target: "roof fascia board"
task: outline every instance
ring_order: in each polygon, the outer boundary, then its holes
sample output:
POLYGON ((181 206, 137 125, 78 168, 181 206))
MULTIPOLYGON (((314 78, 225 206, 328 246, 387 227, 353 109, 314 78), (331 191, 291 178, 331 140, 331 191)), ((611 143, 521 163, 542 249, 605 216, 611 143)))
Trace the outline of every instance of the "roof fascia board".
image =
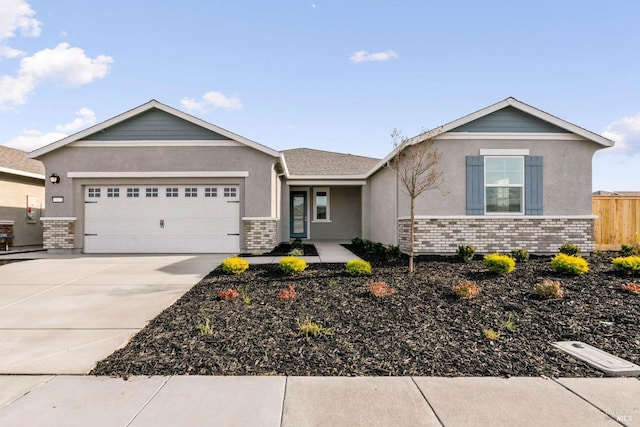
POLYGON ((67 172, 67 178, 241 178, 250 176, 248 171, 75 171, 71 172, 67 172))

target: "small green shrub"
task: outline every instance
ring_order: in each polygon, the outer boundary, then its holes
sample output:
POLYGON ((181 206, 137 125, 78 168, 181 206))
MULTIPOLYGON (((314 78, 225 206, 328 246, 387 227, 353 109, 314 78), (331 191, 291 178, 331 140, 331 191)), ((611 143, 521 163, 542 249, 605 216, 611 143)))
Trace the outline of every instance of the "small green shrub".
POLYGON ((222 264, 222 271, 227 274, 240 274, 248 269, 249 265, 247 261, 242 258, 235 256, 236 257, 231 257, 224 260, 222 264))
POLYGON ((515 332, 518 328, 518 325, 516 319, 510 314, 506 319, 502 321, 502 326, 506 329, 511 332, 515 332))
POLYGON ((332 333, 330 329, 325 328, 318 324, 312 321, 308 315, 302 323, 298 322, 298 328, 300 335, 307 337, 311 336, 315 337, 321 334, 326 335, 331 335, 332 333))
POLYGON ((205 319, 205 323, 203 324, 198 324, 196 328, 201 336, 209 336, 213 335, 213 330, 210 323, 210 319, 211 318, 207 317, 205 319))
POLYGON ((515 268, 515 260, 509 256, 496 253, 489 255, 484 256, 484 265, 492 272, 499 274, 504 274, 512 272, 515 268))
POLYGON ((518 263, 528 262, 530 256, 528 251, 524 248, 519 248, 521 249, 516 249, 512 250, 510 254, 513 259, 518 263))
POLYGON ((579 256, 573 256, 562 253, 560 253, 553 258, 551 262, 552 268, 557 272, 567 274, 576 275, 580 275, 585 273, 589 270, 588 266, 588 262, 583 258, 579 256))
POLYGON ((304 244, 300 238, 296 238, 293 242, 292 245, 292 249, 304 249, 304 244))
POLYGON ((559 249, 559 253, 569 255, 571 256, 575 256, 579 255, 580 251, 580 246, 572 244, 567 242, 568 243, 564 243, 559 249))
POLYGON ((252 300, 252 298, 249 291, 249 287, 250 286, 246 285, 244 286, 238 287, 240 298, 245 305, 250 305, 252 300))
POLYGON ((395 261, 400 259, 402 254, 400 250, 399 246, 393 245, 389 245, 386 250, 386 254, 387 260, 391 261, 395 261))
POLYGON ((640 255, 635 245, 627 245, 623 244, 621 247, 620 256, 623 257, 633 256, 640 255))
POLYGON ((464 262, 468 262, 472 260, 476 251, 476 250, 475 246, 471 245, 459 245, 457 248, 456 252, 458 257, 464 262))
POLYGON ((613 259, 612 262, 613 265, 616 270, 629 273, 634 272, 640 272, 640 256, 629 256, 625 257, 618 257, 613 259))
POLYGON ((304 271, 307 267, 307 263, 303 259, 291 256, 289 257, 284 257, 280 260, 279 265, 280 269, 284 274, 289 275, 295 274, 304 271))
POLYGON ((541 297, 546 298, 558 299, 563 297, 563 291, 560 282, 552 280, 546 279, 542 282, 534 285, 534 292, 541 297))
POLYGON ((351 276, 362 276, 371 274, 371 263, 358 259, 354 259, 349 261, 345 265, 345 269, 347 273, 351 276))
POLYGON ((473 299, 477 297, 480 293, 480 289, 475 281, 465 280, 457 284, 452 287, 453 292, 461 299, 473 299))
POLYGON ((304 256, 304 249, 300 248, 294 248, 290 250, 288 254, 290 256, 304 256))
POLYGON ((492 329, 483 329, 483 334, 487 339, 491 340, 495 340, 499 339, 501 335, 500 332, 496 331, 492 329))

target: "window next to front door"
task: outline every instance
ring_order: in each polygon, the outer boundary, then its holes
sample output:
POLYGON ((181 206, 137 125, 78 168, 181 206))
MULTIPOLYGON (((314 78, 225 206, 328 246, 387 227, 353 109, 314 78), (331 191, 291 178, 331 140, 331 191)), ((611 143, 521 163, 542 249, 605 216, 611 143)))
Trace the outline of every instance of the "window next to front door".
POLYGON ((314 204, 313 209, 313 222, 330 222, 330 206, 329 201, 330 197, 329 188, 323 187, 319 187, 314 189, 313 194, 313 200, 314 204))

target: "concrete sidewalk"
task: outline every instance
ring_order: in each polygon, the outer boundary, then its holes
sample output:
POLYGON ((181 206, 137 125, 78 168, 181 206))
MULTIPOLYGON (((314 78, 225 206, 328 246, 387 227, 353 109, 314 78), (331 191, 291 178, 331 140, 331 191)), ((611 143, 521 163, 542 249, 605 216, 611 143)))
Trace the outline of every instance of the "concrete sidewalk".
MULTIPOLYGON (((341 245, 341 243, 348 243, 334 240, 319 240, 317 241, 308 241, 314 244, 318 253, 318 256, 304 256, 300 257, 308 263, 345 263, 353 259, 360 259, 359 257, 341 245)), ((250 264, 269 264, 278 263, 283 256, 258 256, 246 258, 250 264)))
POLYGON ((632 378, 572 379, 514 378, 350 377, 133 377, 126 380, 103 377, 71 376, 0 376, 0 425, 13 426, 198 426, 505 426, 640 426, 640 380, 632 378))

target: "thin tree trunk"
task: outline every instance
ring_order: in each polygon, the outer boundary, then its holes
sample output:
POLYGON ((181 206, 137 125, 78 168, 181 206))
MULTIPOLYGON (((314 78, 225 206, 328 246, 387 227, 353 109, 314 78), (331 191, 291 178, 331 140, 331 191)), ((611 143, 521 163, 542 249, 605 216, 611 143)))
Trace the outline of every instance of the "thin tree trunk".
POLYGON ((415 221, 414 214, 414 209, 415 199, 411 196, 410 211, 410 237, 409 235, 410 241, 409 243, 410 247, 409 270, 410 274, 414 272, 414 225, 415 221))

